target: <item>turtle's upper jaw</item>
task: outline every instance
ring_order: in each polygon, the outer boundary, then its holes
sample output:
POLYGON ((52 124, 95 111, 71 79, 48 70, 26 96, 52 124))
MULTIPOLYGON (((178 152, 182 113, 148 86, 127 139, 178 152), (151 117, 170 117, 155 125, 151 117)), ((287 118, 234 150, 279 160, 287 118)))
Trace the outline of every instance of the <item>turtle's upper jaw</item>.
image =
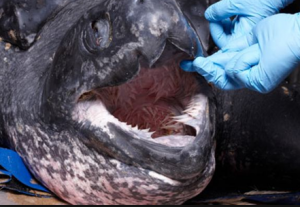
POLYGON ((173 179, 182 180, 193 178, 200 175, 210 157, 213 144, 213 130, 210 115, 209 100, 207 96, 209 92, 209 86, 202 78, 194 74, 186 73, 180 69, 179 62, 187 56, 179 50, 171 55, 172 59, 166 60, 166 53, 171 52, 166 50, 157 62, 159 66, 150 68, 141 67, 137 76, 123 85, 98 89, 82 94, 73 112, 73 120, 82 124, 83 131, 88 138, 87 144, 100 152, 105 153, 126 163, 154 171, 173 179))

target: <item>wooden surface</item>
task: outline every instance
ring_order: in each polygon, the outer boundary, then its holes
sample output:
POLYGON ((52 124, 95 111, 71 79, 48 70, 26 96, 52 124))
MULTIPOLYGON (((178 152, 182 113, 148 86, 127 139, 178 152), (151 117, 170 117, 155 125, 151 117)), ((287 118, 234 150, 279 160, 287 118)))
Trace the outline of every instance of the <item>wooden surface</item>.
POLYGON ((0 205, 68 205, 62 201, 58 200, 54 198, 46 199, 48 198, 38 198, 29 196, 13 194, 12 193, 8 193, 1 191, 0 192, 0 205))

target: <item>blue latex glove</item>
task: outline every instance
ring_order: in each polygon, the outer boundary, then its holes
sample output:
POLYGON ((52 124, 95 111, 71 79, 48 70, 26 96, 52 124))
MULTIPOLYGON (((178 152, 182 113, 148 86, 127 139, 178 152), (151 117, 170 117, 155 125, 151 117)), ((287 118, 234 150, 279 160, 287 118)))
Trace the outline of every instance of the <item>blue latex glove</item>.
MULTIPOLYGON (((239 86, 244 87, 263 93, 267 93, 271 91, 283 81, 289 75, 290 75, 300 62, 300 13, 294 15, 288 14, 279 14, 268 18, 260 22, 251 33, 236 40, 229 45, 224 50, 225 53, 231 54, 230 51, 241 51, 233 59, 229 61, 225 68, 227 75, 240 84, 239 86)), ((211 73, 211 68, 205 68, 206 72, 211 73)))
POLYGON ((199 57, 197 58, 193 61, 182 61, 180 66, 184 70, 188 72, 196 72, 202 75, 208 82, 212 83, 217 87, 224 90, 233 90, 242 88, 242 86, 237 82, 232 79, 227 75, 225 71, 225 67, 229 61, 235 57, 238 53, 237 52, 229 53, 222 53, 220 50, 219 52, 207 58, 199 57))
POLYGON ((283 8, 295 0, 222 0, 208 8, 205 14, 206 18, 211 22, 210 27, 212 36, 216 44, 219 48, 223 48, 230 42, 248 33, 255 27, 257 23, 269 16, 276 14, 283 8), (235 16, 237 17, 232 21, 229 18, 235 16))

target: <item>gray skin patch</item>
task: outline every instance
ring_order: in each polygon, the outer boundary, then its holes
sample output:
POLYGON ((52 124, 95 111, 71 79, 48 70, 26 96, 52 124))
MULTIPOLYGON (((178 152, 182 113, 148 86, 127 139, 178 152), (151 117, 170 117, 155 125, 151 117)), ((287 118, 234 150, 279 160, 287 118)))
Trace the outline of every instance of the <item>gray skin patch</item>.
MULTIPOLYGON (((194 177, 184 180, 173 180, 156 172, 121 162, 107 155, 107 150, 113 150, 114 146, 102 146, 97 142, 93 142, 95 137, 85 137, 82 132, 90 127, 81 125, 72 120, 71 113, 80 94, 94 87, 120 83, 128 81, 139 69, 136 64, 137 51, 151 62, 157 58, 158 45, 162 45, 168 38, 160 33, 166 31, 167 27, 164 18, 160 28, 152 28, 155 35, 147 36, 151 33, 148 26, 134 19, 130 21, 135 23, 127 27, 128 20, 121 22, 120 9, 138 1, 110 1, 86 0, 84 4, 79 1, 73 1, 47 23, 40 33, 40 38, 28 51, 15 53, 3 49, 4 45, 0 42, 0 56, 5 58, 0 60, 1 67, 0 78, 7 81, 0 81, 1 94, 7 94, 1 97, 1 117, 0 122, 8 138, 10 146, 20 154, 35 177, 58 196, 72 204, 181 204, 202 192, 212 178, 215 166, 214 151, 212 133, 205 147, 206 156, 198 162, 203 163, 203 169, 194 177), (87 53, 87 48, 92 49, 91 42, 80 42, 81 33, 91 20, 88 15, 101 11, 110 12, 111 22, 115 30, 110 50, 103 48, 96 52, 97 58, 92 54, 87 53), (132 25, 136 25, 136 30, 132 35, 132 25), (153 45, 145 44, 146 40, 151 41, 153 45), (62 68, 66 69, 64 73, 60 73, 62 68), (138 39, 137 31, 141 32, 138 39)), ((191 53, 190 48, 193 43, 192 32, 185 36, 181 34, 180 44, 173 39, 174 45, 181 45, 181 49, 191 53)), ((188 24, 177 24, 175 16, 171 22, 176 24, 172 29, 179 29, 188 24)), ((148 9, 156 9, 155 0, 149 3, 148 9)), ((103 130, 99 129, 99 136, 108 136, 103 130)), ((173 5, 178 9, 174 1, 165 1, 173 5)), ((145 11, 136 10, 141 13, 145 11)))

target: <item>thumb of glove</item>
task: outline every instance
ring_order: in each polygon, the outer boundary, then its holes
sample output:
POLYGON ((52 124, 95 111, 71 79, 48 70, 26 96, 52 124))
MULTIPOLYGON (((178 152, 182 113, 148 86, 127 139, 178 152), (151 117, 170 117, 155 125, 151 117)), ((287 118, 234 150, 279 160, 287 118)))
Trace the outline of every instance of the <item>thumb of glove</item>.
POLYGON ((193 61, 185 60, 181 62, 180 65, 180 66, 184 71, 189 72, 196 72, 193 65, 193 61))
POLYGON ((213 62, 207 59, 208 58, 199 57, 192 61, 182 61, 180 64, 180 66, 184 71, 189 72, 197 72, 201 75, 206 78, 206 80, 210 82, 214 82, 215 75, 216 71, 216 67, 213 62))
POLYGON ((207 58, 200 57, 196 59, 193 64, 195 71, 196 71, 204 77, 207 81, 215 84, 216 82, 216 78, 218 70, 216 69, 216 65, 211 61, 207 58))

